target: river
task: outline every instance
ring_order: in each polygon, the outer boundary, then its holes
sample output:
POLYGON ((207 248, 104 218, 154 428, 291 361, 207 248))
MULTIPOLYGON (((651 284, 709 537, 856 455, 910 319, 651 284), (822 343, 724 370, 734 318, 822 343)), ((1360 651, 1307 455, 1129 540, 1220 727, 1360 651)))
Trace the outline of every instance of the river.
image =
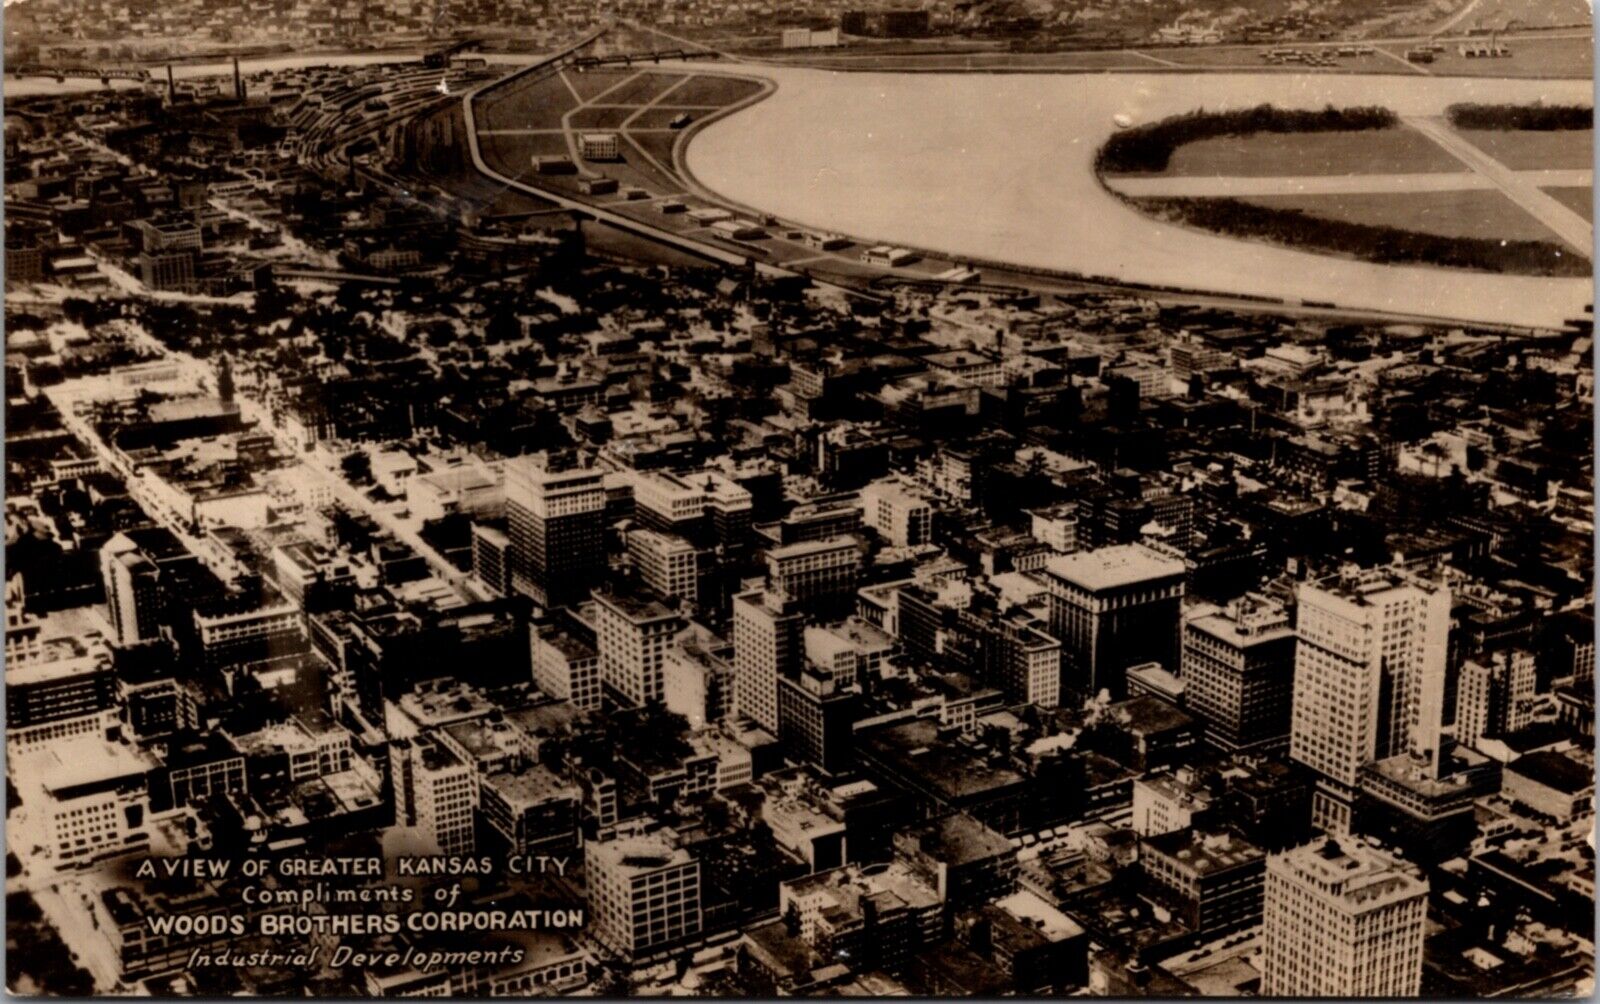
POLYGON ((774 96, 706 127, 686 149, 687 165, 701 184, 729 200, 806 224, 876 242, 904 243, 944 253, 1096 275, 1155 285, 1302 300, 1479 322, 1554 326, 1578 314, 1593 295, 1589 280, 1507 276, 1425 267, 1378 265, 1251 243, 1164 224, 1138 213, 1102 189, 1093 170, 1093 156, 1120 116, 1142 123, 1198 108, 1222 109, 1270 102, 1287 108, 1381 104, 1401 114, 1436 115, 1458 101, 1589 103, 1591 82, 1330 74, 1056 74, 856 73, 764 66, 747 69, 778 81, 774 96))

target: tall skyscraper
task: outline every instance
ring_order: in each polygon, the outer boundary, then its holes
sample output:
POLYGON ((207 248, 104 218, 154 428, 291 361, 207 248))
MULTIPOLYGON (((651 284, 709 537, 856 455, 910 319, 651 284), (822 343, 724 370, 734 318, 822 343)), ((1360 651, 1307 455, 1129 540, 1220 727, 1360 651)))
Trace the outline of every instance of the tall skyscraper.
POLYGON ((854 723, 860 714, 860 689, 856 684, 843 682, 821 667, 806 666, 789 675, 781 676, 778 682, 779 737, 786 754, 794 760, 811 764, 830 776, 841 772, 853 763, 852 732, 854 723))
POLYGON ((124 534, 116 534, 101 548, 100 562, 113 643, 125 647, 158 637, 162 595, 158 567, 124 534))
POLYGON ((668 648, 684 625, 683 617, 657 600, 602 590, 595 593, 595 624, 601 683, 606 692, 623 703, 635 706, 662 701, 664 697, 664 664, 668 648))
POLYGON ((603 539, 605 494, 600 470, 581 467, 565 458, 547 454, 516 458, 507 465, 506 484, 512 588, 546 606, 561 606, 585 600, 591 588, 602 580, 607 565, 603 539))
POLYGON ((200 562, 170 531, 162 528, 149 527, 117 532, 100 548, 100 564, 113 645, 125 647, 156 639, 170 607, 178 621, 187 621, 191 611, 187 608, 201 596, 200 584, 206 577, 200 562))
POLYGON ((396 825, 403 828, 403 846, 411 853, 456 855, 471 854, 475 847, 474 812, 478 800, 473 768, 425 732, 413 738, 400 738, 391 742, 389 750, 391 775, 393 782, 396 825))
POLYGON ((1297 637, 1290 755, 1319 775, 1313 818, 1324 829, 1348 830, 1351 801, 1363 763, 1408 752, 1438 769, 1451 601, 1449 587, 1397 567, 1366 570, 1350 570, 1300 587, 1298 594, 1297 637))
POLYGON ((1454 737, 1462 743, 1476 747, 1485 738, 1498 737, 1518 730, 1531 723, 1536 697, 1536 675, 1534 654, 1524 649, 1495 651, 1480 658, 1467 660, 1462 667, 1456 697, 1454 737))
POLYGON ((1125 544, 1053 557, 1046 564, 1051 634, 1062 643, 1063 696, 1081 700, 1107 689, 1114 699, 1126 696, 1126 668, 1154 660, 1170 671, 1178 664, 1180 613, 1185 577, 1184 563, 1141 544, 1125 544))
POLYGON ((691 606, 698 602, 699 552, 688 540, 674 534, 647 529, 634 529, 627 534, 628 552, 641 581, 663 597, 675 597, 691 606))
POLYGON ((734 596, 731 633, 734 650, 735 693, 738 711, 775 736, 779 733, 778 679, 792 674, 799 668, 803 655, 804 615, 782 595, 758 589, 734 596))
POLYGON ((1406 997, 1420 994, 1428 882, 1399 860, 1351 837, 1320 840, 1268 858, 1264 907, 1264 959, 1261 995, 1265 997, 1406 997))
POLYGON ((1280 603, 1255 594, 1236 599, 1225 608, 1212 610, 1190 618, 1184 623, 1181 668, 1187 710, 1203 720, 1206 739, 1212 746, 1225 750, 1285 748, 1290 730, 1294 668, 1295 632, 1290 616, 1280 603))

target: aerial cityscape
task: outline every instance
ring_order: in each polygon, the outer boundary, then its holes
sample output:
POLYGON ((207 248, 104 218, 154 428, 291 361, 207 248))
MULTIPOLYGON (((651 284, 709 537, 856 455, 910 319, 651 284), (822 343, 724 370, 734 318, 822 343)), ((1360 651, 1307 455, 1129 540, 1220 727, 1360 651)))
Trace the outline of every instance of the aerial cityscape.
POLYGON ((543 0, 15 0, 4 8, 6 988, 49 996, 1584 997, 1596 990, 1592 13, 1583 0, 543 0))

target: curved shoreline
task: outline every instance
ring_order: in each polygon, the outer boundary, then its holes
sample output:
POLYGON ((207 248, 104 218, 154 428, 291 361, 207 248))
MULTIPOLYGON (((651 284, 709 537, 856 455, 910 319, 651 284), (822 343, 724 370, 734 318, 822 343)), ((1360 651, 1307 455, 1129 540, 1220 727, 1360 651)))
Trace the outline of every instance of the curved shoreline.
MULTIPOLYGON (((1391 267, 1434 268, 1442 271, 1483 275, 1523 276, 1537 278, 1567 279, 1584 277, 1553 272, 1514 271, 1466 265, 1454 265, 1435 260, 1387 261, 1367 253, 1318 242, 1315 234, 1307 234, 1304 239, 1284 239, 1241 233, 1197 223, 1181 212, 1170 215, 1156 215, 1147 208, 1145 202, 1231 202, 1253 207, 1264 213, 1273 213, 1289 224, 1291 214, 1298 214, 1302 225, 1322 221, 1335 225, 1348 225, 1371 231, 1385 231, 1393 238, 1417 236, 1455 244, 1463 248, 1492 243, 1488 238, 1464 238, 1431 233, 1427 231, 1342 220, 1310 210, 1285 210, 1259 206, 1240 196, 1201 196, 1160 198, 1132 196, 1112 186, 1107 176, 1124 172, 1108 172, 1101 167, 1108 150, 1117 137, 1128 133, 1112 133, 1094 153, 1094 176, 1101 190, 1133 210, 1160 224, 1179 227, 1196 234, 1214 236, 1289 250, 1303 251, 1338 259, 1391 267)), ((1280 131, 1259 129, 1248 133, 1230 134, 1245 137, 1266 133, 1274 135, 1323 132, 1328 130, 1294 130, 1280 131)), ((1523 245, 1547 245, 1559 255, 1562 245, 1552 233, 1547 241, 1524 240, 1512 242, 1523 245)), ((1201 137, 1171 145, 1169 156, 1185 145, 1213 137, 1201 137)), ((1184 117, 1180 114, 1146 126, 1156 127, 1184 117)), ((1354 138, 1368 130, 1349 130, 1354 138)), ((1587 256, 1583 260, 1589 264, 1592 279, 1592 262, 1587 256)), ((1498 246, 1505 247, 1509 241, 1501 239, 1498 246)))
POLYGON ((1234 108, 1286 100, 1303 109, 1340 101, 1361 104, 1397 94, 1396 111, 1427 112, 1482 94, 1539 97, 1542 83, 1521 79, 1409 77, 1402 81, 1304 73, 1295 89, 1266 74, 1188 74, 1180 95, 1170 74, 998 74, 956 72, 852 74, 763 65, 759 70, 779 86, 772 100, 743 108, 737 120, 719 116, 680 150, 682 173, 719 201, 867 240, 933 250, 939 257, 994 262, 1022 271, 1293 303, 1328 302, 1343 308, 1430 317, 1447 321, 1555 329, 1592 300, 1590 280, 1509 275, 1423 265, 1378 264, 1193 230, 1152 219, 1109 193, 1092 167, 1092 150, 1081 160, 1036 148, 1040 111, 1049 116, 1053 135, 1072 135, 1074 147, 1109 135, 1111 112, 1133 103, 1136 117, 1149 122, 1198 107, 1234 108), (989 168, 973 167, 968 147, 1003 151, 989 168), (917 163, 908 150, 949 162, 948 171, 917 163), (1038 219, 1062 220, 1062 232, 1043 233, 1038 219))

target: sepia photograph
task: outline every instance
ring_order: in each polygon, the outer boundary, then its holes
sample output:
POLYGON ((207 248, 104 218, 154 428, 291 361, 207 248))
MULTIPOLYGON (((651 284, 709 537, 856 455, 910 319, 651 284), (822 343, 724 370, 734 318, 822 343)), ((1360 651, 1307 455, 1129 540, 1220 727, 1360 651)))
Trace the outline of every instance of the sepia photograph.
POLYGON ((17 997, 1423 998, 1583 999, 1595 994, 1594 28, 1588 0, 3 0, 5 989, 17 997))

